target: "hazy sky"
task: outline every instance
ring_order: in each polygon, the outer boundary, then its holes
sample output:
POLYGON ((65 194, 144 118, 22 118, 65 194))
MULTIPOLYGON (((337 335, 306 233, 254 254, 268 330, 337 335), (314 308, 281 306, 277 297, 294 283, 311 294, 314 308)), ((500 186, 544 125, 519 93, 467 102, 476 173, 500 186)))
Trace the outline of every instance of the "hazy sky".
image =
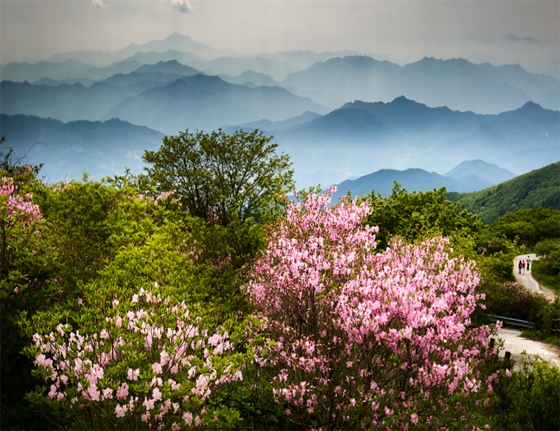
POLYGON ((163 38, 176 31, 215 48, 225 49, 230 48, 244 52, 265 52, 306 49, 317 51, 351 49, 404 64, 429 56, 440 58, 463 57, 475 62, 488 61, 496 65, 518 63, 530 71, 560 76, 560 1, 520 0, 433 0, 429 1, 417 0, 205 0, 0 0, 0 63, 43 60, 56 53, 85 49, 117 50, 133 42, 139 44, 163 38))

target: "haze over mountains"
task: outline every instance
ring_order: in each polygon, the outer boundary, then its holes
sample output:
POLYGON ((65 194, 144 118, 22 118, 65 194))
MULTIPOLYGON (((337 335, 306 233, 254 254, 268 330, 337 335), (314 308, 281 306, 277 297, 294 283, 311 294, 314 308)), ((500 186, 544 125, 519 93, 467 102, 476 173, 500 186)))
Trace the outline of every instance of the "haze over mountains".
MULTIPOLYGON (((441 176, 466 161, 482 160, 517 175, 560 160, 560 95, 558 78, 530 73, 517 65, 475 64, 463 59, 440 60, 428 57, 403 66, 348 51, 315 53, 310 51, 299 51, 248 55, 231 51, 219 51, 175 32, 166 39, 128 47, 115 52, 83 51, 57 55, 35 64, 23 63, 8 64, 0 70, 0 133, 7 136, 6 145, 14 146, 21 156, 27 150, 35 163, 46 162, 45 171, 53 181, 90 172, 93 178, 122 171, 125 166, 140 171, 142 150, 157 148, 164 134, 176 134, 181 130, 246 129, 258 128, 274 136, 281 150, 292 155, 298 186, 338 183, 384 169, 400 170, 421 169, 441 176), (36 141, 48 144, 33 146, 36 141)), ((486 186, 485 180, 475 176, 470 183, 451 186, 457 191, 486 186)), ((456 179, 449 175, 445 180, 451 184, 456 179)))
POLYGON ((136 126, 118 119, 114 119, 104 122, 79 121, 64 123, 57 120, 21 115, 9 116, 0 114, 0 133, 6 135, 6 144, 14 146, 16 157, 27 156, 21 161, 37 165, 43 163, 40 176, 52 184, 61 180, 80 179, 85 171, 92 180, 99 180, 105 176, 111 176, 124 173, 125 168, 129 168, 131 172, 140 173, 144 165, 141 158, 145 150, 158 150, 164 134, 141 126, 136 126))
POLYGON ((347 180, 337 185, 337 190, 332 198, 336 199, 349 193, 353 196, 363 196, 373 191, 384 196, 390 195, 396 181, 405 189, 411 192, 432 190, 444 187, 449 191, 464 193, 481 190, 514 178, 515 174, 494 164, 487 163, 481 160, 471 160, 463 162, 450 171, 442 175, 416 168, 412 168, 401 171, 388 169, 383 169, 353 180, 347 180))
POLYGON ((517 110, 495 115, 485 115, 463 112, 452 111, 447 108, 430 108, 425 105, 400 97, 389 103, 377 102, 372 103, 356 102, 346 105, 323 116, 285 130, 270 128, 264 130, 274 135, 281 148, 292 156, 299 178, 309 185, 313 179, 324 185, 383 169, 403 170, 414 167, 443 174, 464 161, 480 159, 519 174, 543 166, 560 159, 559 112, 544 109, 530 101, 517 110))

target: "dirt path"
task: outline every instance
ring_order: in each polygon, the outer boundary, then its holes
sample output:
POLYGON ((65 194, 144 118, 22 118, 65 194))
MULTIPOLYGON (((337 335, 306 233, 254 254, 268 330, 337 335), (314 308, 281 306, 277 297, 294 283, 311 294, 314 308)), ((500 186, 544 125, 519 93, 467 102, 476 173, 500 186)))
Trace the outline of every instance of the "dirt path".
POLYGON ((540 286, 538 282, 533 278, 531 272, 532 268, 532 264, 537 258, 535 254, 528 254, 520 255, 514 258, 513 265, 513 273, 515 277, 516 281, 523 285, 528 289, 533 292, 542 294, 552 302, 555 298, 555 293, 549 289, 545 287, 540 286), (528 256, 531 262, 529 270, 525 269, 519 270, 518 265, 520 260, 524 260, 527 261, 528 256))

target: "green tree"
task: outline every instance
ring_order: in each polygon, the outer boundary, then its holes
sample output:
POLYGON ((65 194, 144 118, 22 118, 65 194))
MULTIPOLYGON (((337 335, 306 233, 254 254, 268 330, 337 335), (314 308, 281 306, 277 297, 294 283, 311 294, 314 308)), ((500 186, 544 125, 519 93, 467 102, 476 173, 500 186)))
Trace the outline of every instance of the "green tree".
POLYGON ((482 228, 483 224, 480 218, 460 208, 460 205, 452 203, 446 196, 444 188, 431 191, 410 193, 405 189, 401 189, 400 184, 395 182, 391 195, 385 198, 373 191, 365 197, 371 201, 373 212, 367 219, 367 224, 380 227, 376 237, 378 241, 378 248, 385 249, 391 236, 402 236, 408 243, 439 235, 454 237, 454 248, 459 244, 458 239, 471 237, 482 228))
POLYGON ((257 130, 250 132, 239 130, 230 135, 221 130, 208 133, 203 132, 191 133, 188 129, 177 136, 164 137, 162 145, 158 151, 146 151, 142 159, 152 166, 146 168, 148 176, 154 180, 159 191, 164 192, 175 191, 184 209, 188 210, 192 215, 200 217, 212 223, 228 226, 235 220, 245 220, 251 218, 260 221, 276 209, 277 198, 288 190, 293 184, 293 173, 288 154, 276 154, 277 144, 270 143, 273 137, 267 137, 257 130))
POLYGON ((538 242, 535 247, 535 251, 541 258, 539 265, 541 269, 545 274, 554 275, 558 275, 560 272, 560 239, 548 239, 538 242))

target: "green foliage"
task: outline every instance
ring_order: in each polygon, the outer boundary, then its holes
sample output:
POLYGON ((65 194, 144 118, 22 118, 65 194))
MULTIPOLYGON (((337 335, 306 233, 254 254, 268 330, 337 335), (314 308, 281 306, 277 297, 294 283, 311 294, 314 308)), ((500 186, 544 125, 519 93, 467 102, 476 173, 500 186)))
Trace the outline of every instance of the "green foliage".
POLYGON ((547 208, 560 209, 560 161, 541 168, 517 177, 505 182, 480 191, 462 194, 458 193, 449 193, 448 197, 454 202, 458 202, 467 210, 482 217, 487 224, 508 213, 513 213, 523 209, 540 208, 547 208))
POLYGON ((489 226, 489 230, 496 236, 502 236, 511 241, 518 241, 520 244, 530 248, 535 246, 538 242, 547 239, 560 238, 560 210, 547 208, 536 208, 532 209, 521 210, 511 214, 507 214, 497 219, 489 226))
POLYGON ((540 261, 533 261, 531 264, 531 272, 533 277, 540 285, 549 289, 553 291, 560 296, 560 274, 554 275, 549 275, 545 273, 541 272, 539 267, 540 261))
POLYGON ((174 289, 154 283, 146 285, 133 294, 130 288, 112 284, 111 280, 102 278, 93 281, 83 288, 84 298, 72 313, 38 313, 30 320, 25 320, 22 325, 34 342, 24 352, 35 360, 35 374, 47 385, 38 387, 27 395, 30 402, 45 409, 54 424, 63 429, 139 429, 154 428, 157 424, 159 429, 193 429, 201 419, 208 429, 233 429, 239 421, 239 413, 221 402, 224 396, 222 389, 242 378, 242 366, 250 360, 250 355, 237 352, 231 340, 237 339, 244 326, 244 321, 227 321, 224 326, 215 323, 214 316, 195 304, 187 306, 174 289), (106 292, 106 286, 112 287, 116 292, 106 292))
POLYGON ((534 322, 537 328, 544 328, 548 329, 550 326, 543 322, 543 312, 549 304, 547 300, 543 295, 532 293, 524 287, 516 283, 505 284, 501 283, 498 283, 487 286, 483 286, 481 290, 487 296, 485 302, 488 314, 505 316, 534 322))
MULTIPOLYGON (((265 241, 265 233, 283 208, 284 201, 278 197, 292 184, 292 173, 287 156, 275 156, 276 146, 258 132, 192 134, 187 131, 178 136, 166 138, 159 152, 146 152, 145 160, 152 164, 147 176, 125 175, 97 182, 87 180, 47 186, 36 179, 36 169, 9 166, 9 153, 0 153, 12 171, 0 171, 0 177, 12 173, 20 194, 31 193, 43 216, 31 229, 13 225, 11 235, 0 238, 10 248, 11 258, 1 259, 2 363, 2 429, 47 429, 42 410, 61 427, 79 426, 75 410, 57 407, 55 400, 46 400, 42 383, 31 376, 32 361, 19 353, 32 342, 20 331, 18 324, 46 333, 61 323, 69 323, 76 330, 93 333, 108 322, 104 318, 115 312, 114 298, 128 298, 142 286, 155 286, 175 302, 183 302, 200 316, 206 327, 227 329, 240 361, 244 361, 244 381, 216 393, 212 406, 221 411, 221 427, 231 429, 287 429, 290 423, 284 411, 278 409, 271 387, 248 351, 248 341, 259 322, 246 326, 251 309, 241 288, 252 270, 250 263, 265 241), (31 392, 38 383, 34 406, 23 399, 24 392, 31 392)), ((371 193, 373 212, 366 223, 381 227, 377 237, 383 249, 392 236, 400 236, 410 243, 438 235, 451 236, 454 252, 475 260, 484 280, 476 293, 486 293, 486 311, 477 310, 472 320, 475 325, 484 323, 488 313, 512 316, 536 322, 532 337, 547 338, 552 320, 560 316, 560 304, 547 302, 512 283, 512 261, 522 243, 542 256, 541 261, 532 263, 535 274, 543 263, 557 264, 560 211, 548 209, 525 210, 502 217, 486 227, 479 219, 448 200, 444 190, 410 194, 397 185, 388 199, 371 193)), ((550 386, 530 368, 519 371, 519 381, 533 382, 528 390, 536 397, 551 396, 550 386)), ((521 429, 528 419, 514 416, 518 405, 508 398, 497 400, 510 429, 521 429)), ((481 413, 480 400, 475 397, 459 400, 470 408, 469 414, 481 413)), ((532 400, 537 410, 544 401, 532 400)), ((483 417, 472 422, 482 427, 483 417)))
POLYGON ((76 287, 81 283, 86 282, 96 277, 97 271, 103 267, 106 260, 112 256, 113 252, 107 241, 111 233, 111 214, 117 210, 119 202, 126 197, 123 192, 107 186, 101 183, 88 181, 86 177, 85 182, 77 182, 59 183, 45 190, 39 197, 38 201, 41 207, 45 218, 51 227, 52 233, 50 239, 52 245, 55 250, 55 255, 50 263, 56 270, 57 276, 53 281, 64 296, 68 295, 74 296, 76 287))
POLYGON ((367 224, 380 227, 376 236, 378 243, 378 248, 385 249, 391 236, 395 235, 403 237, 408 243, 439 235, 450 236, 455 240, 454 246, 471 237, 482 228, 482 221, 477 217, 460 209, 460 206, 449 201, 445 195, 445 189, 423 192, 408 193, 405 189, 400 189, 400 184, 396 183, 390 196, 384 198, 373 191, 365 198, 370 200, 374 211, 367 219, 367 224))
MULTIPOLYGON (((535 310, 534 314, 535 328, 523 330, 523 336, 531 339, 542 340, 560 347, 560 334, 556 330, 560 329, 560 297, 556 296, 555 301, 545 301, 535 310)), ((540 295, 542 301, 542 295, 540 295)))
MULTIPOLYGON (((552 278, 558 276, 560 273, 560 238, 553 238, 547 239, 538 242, 534 248, 535 253, 541 258, 533 264, 533 272, 537 271, 537 274, 541 274, 552 278)), ((553 286, 559 290, 560 286, 553 286)))
POLYGON ((29 373, 22 371, 30 369, 30 361, 19 353, 27 342, 17 327, 17 320, 20 312, 34 312, 45 307, 45 299, 49 294, 49 280, 54 274, 48 263, 53 257, 53 249, 50 242, 51 234, 50 227, 41 216, 36 205, 35 193, 41 186, 35 175, 41 168, 25 165, 14 165, 18 162, 11 159, 11 150, 4 154, 0 146, 0 344, 0 354, 1 392, 0 429, 21 429, 45 426, 41 416, 30 413, 23 399, 24 391, 33 387, 34 380, 29 373))
POLYGON ((184 209, 188 210, 191 215, 200 217, 210 222, 227 226, 237 219, 242 221, 252 218, 259 222, 265 221, 278 210, 277 198, 288 191, 293 183, 293 171, 289 169, 291 163, 288 155, 275 153, 278 144, 269 144, 273 137, 266 137, 257 130, 250 132, 239 130, 230 135, 220 130, 209 133, 199 132, 195 135, 187 130, 176 136, 165 137, 159 151, 146 151, 142 159, 153 166, 147 168, 148 176, 154 180, 159 191, 175 191, 184 209))
POLYGON ((493 419, 497 429, 525 431, 534 430, 560 430, 560 367, 537 358, 533 359, 529 356, 525 356, 513 371, 503 371, 494 389, 499 400, 493 413, 493 419))

